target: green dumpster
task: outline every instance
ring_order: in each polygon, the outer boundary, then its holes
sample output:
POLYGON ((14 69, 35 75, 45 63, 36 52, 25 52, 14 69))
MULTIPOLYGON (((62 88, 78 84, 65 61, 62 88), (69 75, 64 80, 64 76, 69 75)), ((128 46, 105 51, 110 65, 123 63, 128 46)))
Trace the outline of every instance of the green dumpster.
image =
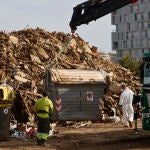
POLYGON ((144 108, 142 118, 142 126, 144 130, 150 130, 150 87, 143 86, 143 92, 142 90, 143 95, 142 93, 143 104, 144 108))
POLYGON ((10 123, 11 107, 13 102, 14 96, 14 92, 13 88, 5 83, 1 85, 0 86, 0 140, 7 140, 9 136, 10 123))
POLYGON ((143 113, 143 117, 142 124, 144 130, 150 130, 150 109, 144 109, 143 113))

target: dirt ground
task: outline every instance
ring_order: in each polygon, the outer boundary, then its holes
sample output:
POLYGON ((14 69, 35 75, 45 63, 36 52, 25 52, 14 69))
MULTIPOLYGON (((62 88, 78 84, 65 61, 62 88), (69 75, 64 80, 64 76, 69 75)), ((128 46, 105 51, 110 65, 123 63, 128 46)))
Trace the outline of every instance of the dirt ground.
POLYGON ((111 150, 115 149, 120 150, 149 150, 150 148, 150 130, 143 130, 141 126, 141 121, 138 121, 138 131, 137 135, 134 131, 134 127, 132 128, 126 128, 120 123, 93 123, 88 127, 77 128, 65 127, 56 127, 57 132, 59 133, 55 134, 48 139, 47 143, 51 144, 48 148, 39 146, 36 145, 36 141, 35 138, 29 139, 27 140, 23 139, 11 138, 7 141, 1 141, 0 144, 0 150, 49 150, 101 150, 111 150))

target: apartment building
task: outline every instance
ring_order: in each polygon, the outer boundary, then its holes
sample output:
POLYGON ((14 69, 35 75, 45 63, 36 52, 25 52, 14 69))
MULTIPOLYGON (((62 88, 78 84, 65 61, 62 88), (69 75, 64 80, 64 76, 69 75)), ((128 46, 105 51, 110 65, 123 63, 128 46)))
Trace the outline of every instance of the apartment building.
POLYGON ((127 53, 128 53, 134 58, 140 59, 143 53, 146 52, 150 52, 150 0, 139 0, 137 3, 128 5, 122 8, 117 10, 111 14, 111 19, 112 25, 115 25, 116 27, 116 31, 114 32, 112 32, 112 50, 115 50, 118 57, 121 57, 127 53))

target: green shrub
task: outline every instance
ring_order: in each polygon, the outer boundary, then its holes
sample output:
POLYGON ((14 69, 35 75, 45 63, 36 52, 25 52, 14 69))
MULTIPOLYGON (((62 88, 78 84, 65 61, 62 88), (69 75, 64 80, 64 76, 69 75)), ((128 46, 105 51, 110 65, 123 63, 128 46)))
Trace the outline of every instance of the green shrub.
POLYGON ((139 68, 141 64, 141 62, 136 60, 135 58, 131 58, 130 54, 128 54, 124 55, 121 59, 120 57, 119 63, 120 65, 127 69, 128 69, 136 75, 139 75, 140 71, 139 68))

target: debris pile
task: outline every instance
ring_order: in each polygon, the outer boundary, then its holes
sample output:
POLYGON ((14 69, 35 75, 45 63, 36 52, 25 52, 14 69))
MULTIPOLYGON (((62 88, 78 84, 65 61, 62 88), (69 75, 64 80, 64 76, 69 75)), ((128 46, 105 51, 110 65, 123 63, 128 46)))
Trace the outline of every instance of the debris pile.
POLYGON ((36 136, 37 128, 34 128, 36 127, 29 122, 25 123, 27 124, 23 123, 17 123, 15 119, 14 121, 11 121, 10 124, 10 132, 9 130, 10 134, 10 137, 21 138, 25 139, 26 138, 28 139, 32 137, 36 136))
POLYGON ((58 122, 57 126, 61 126, 71 128, 83 128, 90 127, 92 123, 92 121, 61 121, 59 122, 58 122))
POLYGON ((14 109, 15 116, 14 116, 17 120, 24 121, 24 119, 32 121, 34 112, 33 111, 33 107, 36 99, 40 96, 37 91, 41 88, 43 83, 43 79, 45 72, 48 68, 88 69, 103 70, 110 74, 107 77, 108 86, 107 89, 107 100, 105 103, 113 107, 115 107, 117 101, 118 101, 120 90, 119 85, 123 82, 127 84, 130 88, 134 90, 136 86, 140 86, 139 79, 132 73, 128 70, 114 63, 109 60, 104 60, 100 57, 98 51, 93 47, 91 48, 82 38, 78 36, 73 39, 69 34, 65 34, 61 32, 51 32, 51 33, 39 28, 34 29, 27 29, 19 31, 15 31, 10 33, 0 32, 0 80, 1 84, 2 83, 7 81, 8 84, 14 87, 17 97, 15 103, 14 109), (18 112, 21 115, 17 116, 18 112))

